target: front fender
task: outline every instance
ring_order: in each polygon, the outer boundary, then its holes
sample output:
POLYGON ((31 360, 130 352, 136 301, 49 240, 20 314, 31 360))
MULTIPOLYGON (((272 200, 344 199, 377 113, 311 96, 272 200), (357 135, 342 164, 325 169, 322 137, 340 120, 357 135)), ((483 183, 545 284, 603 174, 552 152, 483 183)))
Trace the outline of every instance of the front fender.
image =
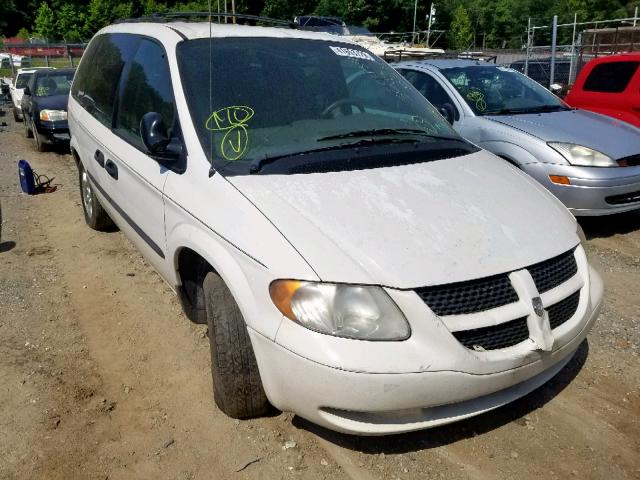
POLYGON ((177 218, 171 212, 171 205, 167 204, 167 245, 169 254, 168 259, 173 262, 172 277, 168 281, 177 288, 181 284, 178 272, 178 261, 181 250, 188 248, 206 260, 221 277, 229 288, 244 317, 247 325, 266 337, 274 340, 281 321, 283 317, 273 304, 269 295, 269 285, 274 278, 273 273, 256 259, 241 251, 205 227, 188 222, 170 224, 171 219, 177 218))

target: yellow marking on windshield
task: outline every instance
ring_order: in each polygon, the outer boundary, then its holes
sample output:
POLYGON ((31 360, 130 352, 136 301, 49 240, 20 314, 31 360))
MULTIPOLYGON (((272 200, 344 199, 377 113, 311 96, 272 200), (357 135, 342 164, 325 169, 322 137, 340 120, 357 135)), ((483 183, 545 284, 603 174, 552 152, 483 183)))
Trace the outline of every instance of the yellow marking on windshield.
POLYGON ((487 109, 487 106, 484 95, 480 90, 475 89, 471 91, 465 96, 471 101, 474 102, 476 107, 478 111, 483 112, 487 109))
POLYGON ((249 137, 248 136, 247 123, 253 116, 255 112, 251 107, 245 106, 230 106, 219 109, 213 112, 207 120, 205 124, 205 128, 211 131, 216 131, 225 132, 220 144, 220 150, 223 157, 229 161, 234 161, 240 159, 244 154, 248 146, 249 137))

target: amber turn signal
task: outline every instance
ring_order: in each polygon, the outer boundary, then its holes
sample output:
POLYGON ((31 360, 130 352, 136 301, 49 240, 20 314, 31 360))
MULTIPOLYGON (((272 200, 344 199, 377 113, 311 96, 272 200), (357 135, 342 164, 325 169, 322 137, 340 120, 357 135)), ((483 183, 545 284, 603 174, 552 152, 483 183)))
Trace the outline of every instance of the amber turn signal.
POLYGON ((296 319, 291 307, 291 301, 294 294, 301 286, 301 282, 294 280, 278 280, 271 283, 269 290, 270 295, 273 302, 281 313, 292 320, 296 319))
POLYGON ((569 185, 571 184, 569 178, 565 176, 555 175, 549 175, 550 180, 555 184, 565 185, 569 185))

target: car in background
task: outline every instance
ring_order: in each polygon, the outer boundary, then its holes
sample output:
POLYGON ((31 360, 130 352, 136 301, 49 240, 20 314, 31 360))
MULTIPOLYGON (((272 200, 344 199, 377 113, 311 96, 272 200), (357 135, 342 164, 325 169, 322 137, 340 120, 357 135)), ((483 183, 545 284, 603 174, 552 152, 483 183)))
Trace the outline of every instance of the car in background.
POLYGON ((0 68, 5 69, 17 68, 23 68, 31 66, 31 58, 27 56, 17 55, 16 54, 0 53, 0 68))
POLYGON ((37 67, 39 68, 25 69, 20 69, 17 71, 15 79, 10 86, 9 91, 13 108, 13 116, 15 121, 19 122, 23 120, 21 104, 24 89, 35 72, 40 69, 51 69, 51 67, 37 67))
POLYGON ((569 105, 599 113, 627 122, 636 127, 640 127, 640 68, 640 53, 629 53, 597 58, 587 63, 578 76, 566 99, 569 105))
POLYGON ((572 108, 536 82, 512 69, 480 62, 464 60, 426 60, 395 64, 396 69, 416 88, 451 122, 455 130, 466 139, 512 163, 533 177, 553 193, 577 216, 611 214, 640 208, 640 130, 625 123, 591 112, 572 108))
POLYGON ((55 144, 69 141, 70 137, 67 119, 67 105, 71 86, 76 69, 63 69, 41 70, 34 72, 28 83, 24 88, 23 96, 21 102, 21 108, 24 121, 24 131, 27 138, 34 137, 37 150, 41 152, 45 150, 47 144, 55 144))

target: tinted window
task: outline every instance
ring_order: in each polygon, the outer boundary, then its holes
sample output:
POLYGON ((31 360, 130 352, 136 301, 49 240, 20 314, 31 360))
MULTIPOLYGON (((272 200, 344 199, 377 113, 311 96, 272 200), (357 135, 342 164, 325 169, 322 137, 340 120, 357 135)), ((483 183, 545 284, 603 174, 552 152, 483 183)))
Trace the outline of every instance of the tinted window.
POLYGON ((111 127, 115 93, 123 66, 133 53, 139 41, 139 36, 123 34, 106 34, 96 37, 90 44, 82 59, 72 91, 73 97, 86 109, 101 122, 111 127))
POLYGON ((173 95, 169 69, 164 51, 158 44, 148 40, 142 40, 138 49, 133 59, 121 94, 117 117, 116 128, 125 137, 136 144, 142 145, 140 137, 140 121, 147 112, 156 112, 161 114, 167 128, 171 129, 175 119, 173 95))
POLYGON ((454 107, 454 103, 450 97, 438 81, 428 74, 411 70, 401 70, 402 75, 433 105, 439 108, 448 103, 454 107))
POLYGON ((638 67, 638 62, 629 62, 615 62, 603 63, 595 66, 584 83, 583 90, 588 91, 607 93, 619 93, 624 91, 638 67))
POLYGON ((41 97, 59 95, 68 95, 74 76, 75 71, 60 71, 52 70, 51 72, 45 73, 41 73, 35 76, 35 82, 33 91, 36 97, 41 97))
POLYGON ((16 80, 16 85, 14 86, 18 89, 22 89, 27 85, 33 74, 34 73, 22 73, 24 74, 20 74, 16 80))

